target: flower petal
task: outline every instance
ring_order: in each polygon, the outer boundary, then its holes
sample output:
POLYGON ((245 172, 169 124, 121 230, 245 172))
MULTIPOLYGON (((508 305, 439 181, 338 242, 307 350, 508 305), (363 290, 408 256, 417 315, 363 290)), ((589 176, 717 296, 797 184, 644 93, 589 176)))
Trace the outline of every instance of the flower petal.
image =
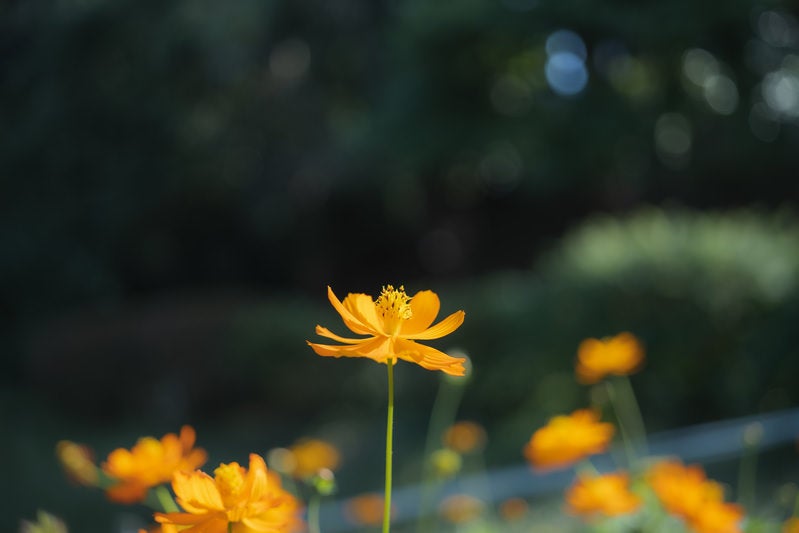
POLYGON ((316 328, 316 334, 333 340, 347 344, 357 344, 369 339, 369 337, 365 338, 348 338, 342 337, 321 326, 317 325, 316 328))
POLYGON ((425 330, 431 325, 438 314, 440 307, 440 301, 436 293, 432 291, 427 290, 418 292, 410 299, 410 305, 412 312, 411 318, 403 322, 401 331, 401 335, 405 336, 411 334, 419 333, 425 330))
POLYGON ((372 337, 359 344, 353 345, 329 345, 317 344, 308 342, 308 344, 317 354, 322 356, 345 357, 366 357, 382 363, 386 362, 386 358, 389 354, 389 339, 386 337, 372 337))
POLYGON ((246 481, 249 488, 249 492, 248 501, 253 502, 261 500, 267 492, 267 469, 266 464, 261 456, 251 453, 249 457, 249 466, 246 481))
POLYGON ((328 297, 331 304, 340 315, 346 326, 352 331, 359 334, 374 334, 375 332, 370 327, 355 316, 347 309, 346 309, 333 292, 331 287, 328 286, 328 297))
POLYGON ((399 358, 415 363, 429 370, 440 370, 448 374, 456 376, 461 376, 465 375, 464 358, 458 358, 452 357, 434 348, 408 340, 398 338, 395 342, 395 347, 399 358))
POLYGON ((196 440, 196 432, 192 427, 188 425, 181 426, 179 438, 183 452, 184 454, 190 451, 194 445, 196 440))
POLYGON ((200 514, 184 513, 179 512, 171 513, 167 513, 155 512, 154 517, 155 521, 162 524, 193 525, 195 525, 208 520, 216 513, 211 514, 207 513, 200 514))
POLYGON ((106 489, 106 496, 112 501, 124 504, 130 504, 145 501, 149 487, 134 480, 130 480, 114 485, 106 489))
POLYGON ((403 333, 402 337, 407 339, 422 340, 428 340, 440 338, 456 330, 463 322, 466 314, 462 311, 457 311, 444 319, 437 324, 421 332, 408 335, 403 333))
POLYGON ((383 331, 382 325, 383 320, 378 316, 374 302, 370 296, 362 293, 350 293, 343 302, 343 306, 348 310, 365 325, 371 328, 373 332, 378 333, 383 331))
POLYGON ((242 519, 242 523, 251 530, 264 533, 273 533, 283 531, 280 527, 286 525, 282 522, 278 522, 276 525, 275 521, 266 519, 261 517, 246 517, 242 519))
POLYGON ((200 513, 208 510, 221 511, 225 509, 221 496, 213 478, 199 470, 192 473, 175 472, 172 483, 173 489, 178 499, 178 503, 186 510, 193 513, 200 513))

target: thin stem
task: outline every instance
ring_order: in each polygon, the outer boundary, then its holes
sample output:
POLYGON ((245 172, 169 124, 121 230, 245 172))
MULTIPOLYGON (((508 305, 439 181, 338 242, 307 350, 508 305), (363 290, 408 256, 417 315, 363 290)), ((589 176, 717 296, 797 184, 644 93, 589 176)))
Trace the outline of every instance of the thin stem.
POLYGON ((394 394, 393 365, 393 361, 391 357, 387 357, 388 379, 388 399, 387 416, 386 439, 386 456, 385 479, 384 513, 383 520, 383 533, 389 533, 390 529, 391 515, 391 499, 392 477, 393 443, 394 394))
POLYGON ((165 512, 180 512, 180 509, 174 501, 171 495, 168 490, 163 484, 155 488, 155 494, 158 501, 161 506, 165 512))
POLYGON ((599 472, 593 463, 587 458, 585 458, 576 465, 575 469, 579 475, 599 476, 599 472))
POLYGON ((228 522, 228 528, 227 526, 228 533, 232 533, 233 531, 233 522, 228 522))
POLYGON ((309 533, 320 533, 320 523, 319 519, 320 507, 320 502, 321 498, 318 494, 314 494, 310 499, 308 505, 308 519, 309 533))
POLYGON ((619 404, 614 386, 609 380, 605 382, 609 399, 613 407, 621 434, 629 469, 634 471, 634 467, 637 463, 637 458, 634 447, 632 443, 631 436, 628 431, 624 419, 625 417, 620 413, 619 404))
POLYGON ((644 455, 648 454, 648 449, 646 437, 646 432, 641 411, 628 376, 622 376, 616 381, 620 384, 621 394, 623 394, 623 402, 627 415, 627 422, 633 433, 633 437, 640 447, 640 452, 644 455))
POLYGON ((463 394, 464 386, 460 383, 452 383, 446 379, 440 379, 439 385, 432 409, 428 425, 425 448, 422 458, 422 482, 417 527, 417 531, 424 533, 431 529, 431 521, 429 515, 432 498, 436 488, 441 484, 434 483, 432 466, 430 460, 437 442, 445 428, 453 423, 463 394))
POLYGON ((748 425, 744 430, 743 439, 743 452, 739 466, 738 485, 738 500, 740 504, 749 509, 753 508, 755 504, 755 497, 758 447, 762 434, 762 426, 756 423, 748 425))

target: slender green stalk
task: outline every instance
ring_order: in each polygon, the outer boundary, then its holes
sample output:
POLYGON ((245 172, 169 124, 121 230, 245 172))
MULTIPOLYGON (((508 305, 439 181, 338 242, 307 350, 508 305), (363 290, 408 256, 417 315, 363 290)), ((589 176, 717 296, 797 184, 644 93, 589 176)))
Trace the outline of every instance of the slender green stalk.
POLYGON ((163 484, 154 489, 157 500, 165 512, 180 512, 180 509, 174 501, 169 491, 163 484))
POLYGON ((432 526, 430 518, 430 509, 434 492, 440 483, 434 483, 432 466, 430 460, 444 429, 454 423, 459 405, 463 394, 464 387, 462 383, 454 383, 445 378, 441 378, 430 416, 425 446, 422 458, 422 482, 417 527, 417 532, 424 533, 430 530, 432 526))
POLYGON ((627 428, 625 418, 621 413, 619 407, 619 402, 616 391, 610 380, 605 382, 608 396, 615 413, 618 426, 621 434, 627 460, 628 466, 630 470, 634 470, 637 463, 637 456, 633 445, 631 436, 627 428))
POLYGON ((750 509, 754 507, 755 501, 756 479, 758 447, 762 436, 762 426, 756 423, 748 425, 744 430, 743 435, 743 451, 739 465, 738 486, 738 500, 745 508, 750 509))
POLYGON ((228 522, 228 529, 227 527, 228 533, 232 533, 233 531, 233 522, 228 522))
POLYGON ((394 407, 394 391, 393 368, 393 359, 387 357, 388 379, 388 401, 387 416, 386 439, 386 455, 385 478, 384 512, 382 533, 389 533, 390 529, 391 515, 392 464, 393 456, 393 429, 394 407))
POLYGON ((576 465, 575 469, 579 475, 580 474, 594 476, 598 476, 599 472, 589 458, 585 458, 576 465))
POLYGON ((309 533, 320 533, 320 523, 319 519, 320 507, 320 503, 321 499, 319 494, 314 494, 310 499, 308 505, 308 519, 309 533))
POLYGON ((616 380, 619 386, 621 398, 620 399, 626 412, 627 423, 630 428, 633 438, 640 448, 639 451, 642 455, 647 455, 648 450, 645 427, 639 406, 630 381, 629 376, 623 376, 616 380))

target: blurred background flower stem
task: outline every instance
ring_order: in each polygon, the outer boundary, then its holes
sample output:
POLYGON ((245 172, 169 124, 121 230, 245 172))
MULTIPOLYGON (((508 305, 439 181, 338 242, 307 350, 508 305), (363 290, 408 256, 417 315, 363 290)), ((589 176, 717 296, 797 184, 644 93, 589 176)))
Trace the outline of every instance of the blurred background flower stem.
POLYGON ((455 420, 463 393, 465 381, 443 376, 440 379, 435 399, 432 407, 429 421, 425 446, 422 458, 422 484, 420 500, 420 510, 417 525, 418 533, 427 533, 431 531, 433 519, 430 515, 432 501, 439 484, 436 480, 432 460, 433 451, 437 448, 444 429, 452 424, 455 420))

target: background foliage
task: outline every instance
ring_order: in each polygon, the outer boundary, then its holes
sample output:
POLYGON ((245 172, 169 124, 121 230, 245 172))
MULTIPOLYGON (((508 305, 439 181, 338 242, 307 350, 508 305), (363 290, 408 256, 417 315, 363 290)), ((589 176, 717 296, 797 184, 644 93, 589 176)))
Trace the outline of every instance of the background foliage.
MULTIPOLYGON (((63 516, 76 530, 107 531, 126 519, 119 511, 66 488, 51 453, 59 437, 92 442, 101 456, 143 434, 161 434, 192 422, 215 461, 287 443, 304 434, 326 434, 369 468, 350 463, 340 483, 347 494, 377 486, 369 473, 381 462, 382 368, 359 361, 321 361, 304 346, 316 323, 334 323, 323 289, 373 293, 384 283, 405 283, 410 291, 431 287, 441 294, 445 312, 464 308, 469 318, 451 342, 471 355, 475 370, 461 413, 489 425, 491 464, 518 463, 520 445, 548 415, 582 404, 584 391, 571 384, 572 360, 579 339, 631 330, 647 343, 648 371, 634 378, 651 430, 795 406, 798 237, 795 209, 799 102, 799 37, 794 4, 776 1, 596 3, 582 1, 486 0, 434 3, 419 0, 173 1, 34 0, 5 2, 0 8, 0 382, 3 457, 14 458, 0 487, 0 529, 11 530, 40 506, 63 516)), ((408 482, 439 377, 400 366, 398 438, 405 440, 408 482)))

